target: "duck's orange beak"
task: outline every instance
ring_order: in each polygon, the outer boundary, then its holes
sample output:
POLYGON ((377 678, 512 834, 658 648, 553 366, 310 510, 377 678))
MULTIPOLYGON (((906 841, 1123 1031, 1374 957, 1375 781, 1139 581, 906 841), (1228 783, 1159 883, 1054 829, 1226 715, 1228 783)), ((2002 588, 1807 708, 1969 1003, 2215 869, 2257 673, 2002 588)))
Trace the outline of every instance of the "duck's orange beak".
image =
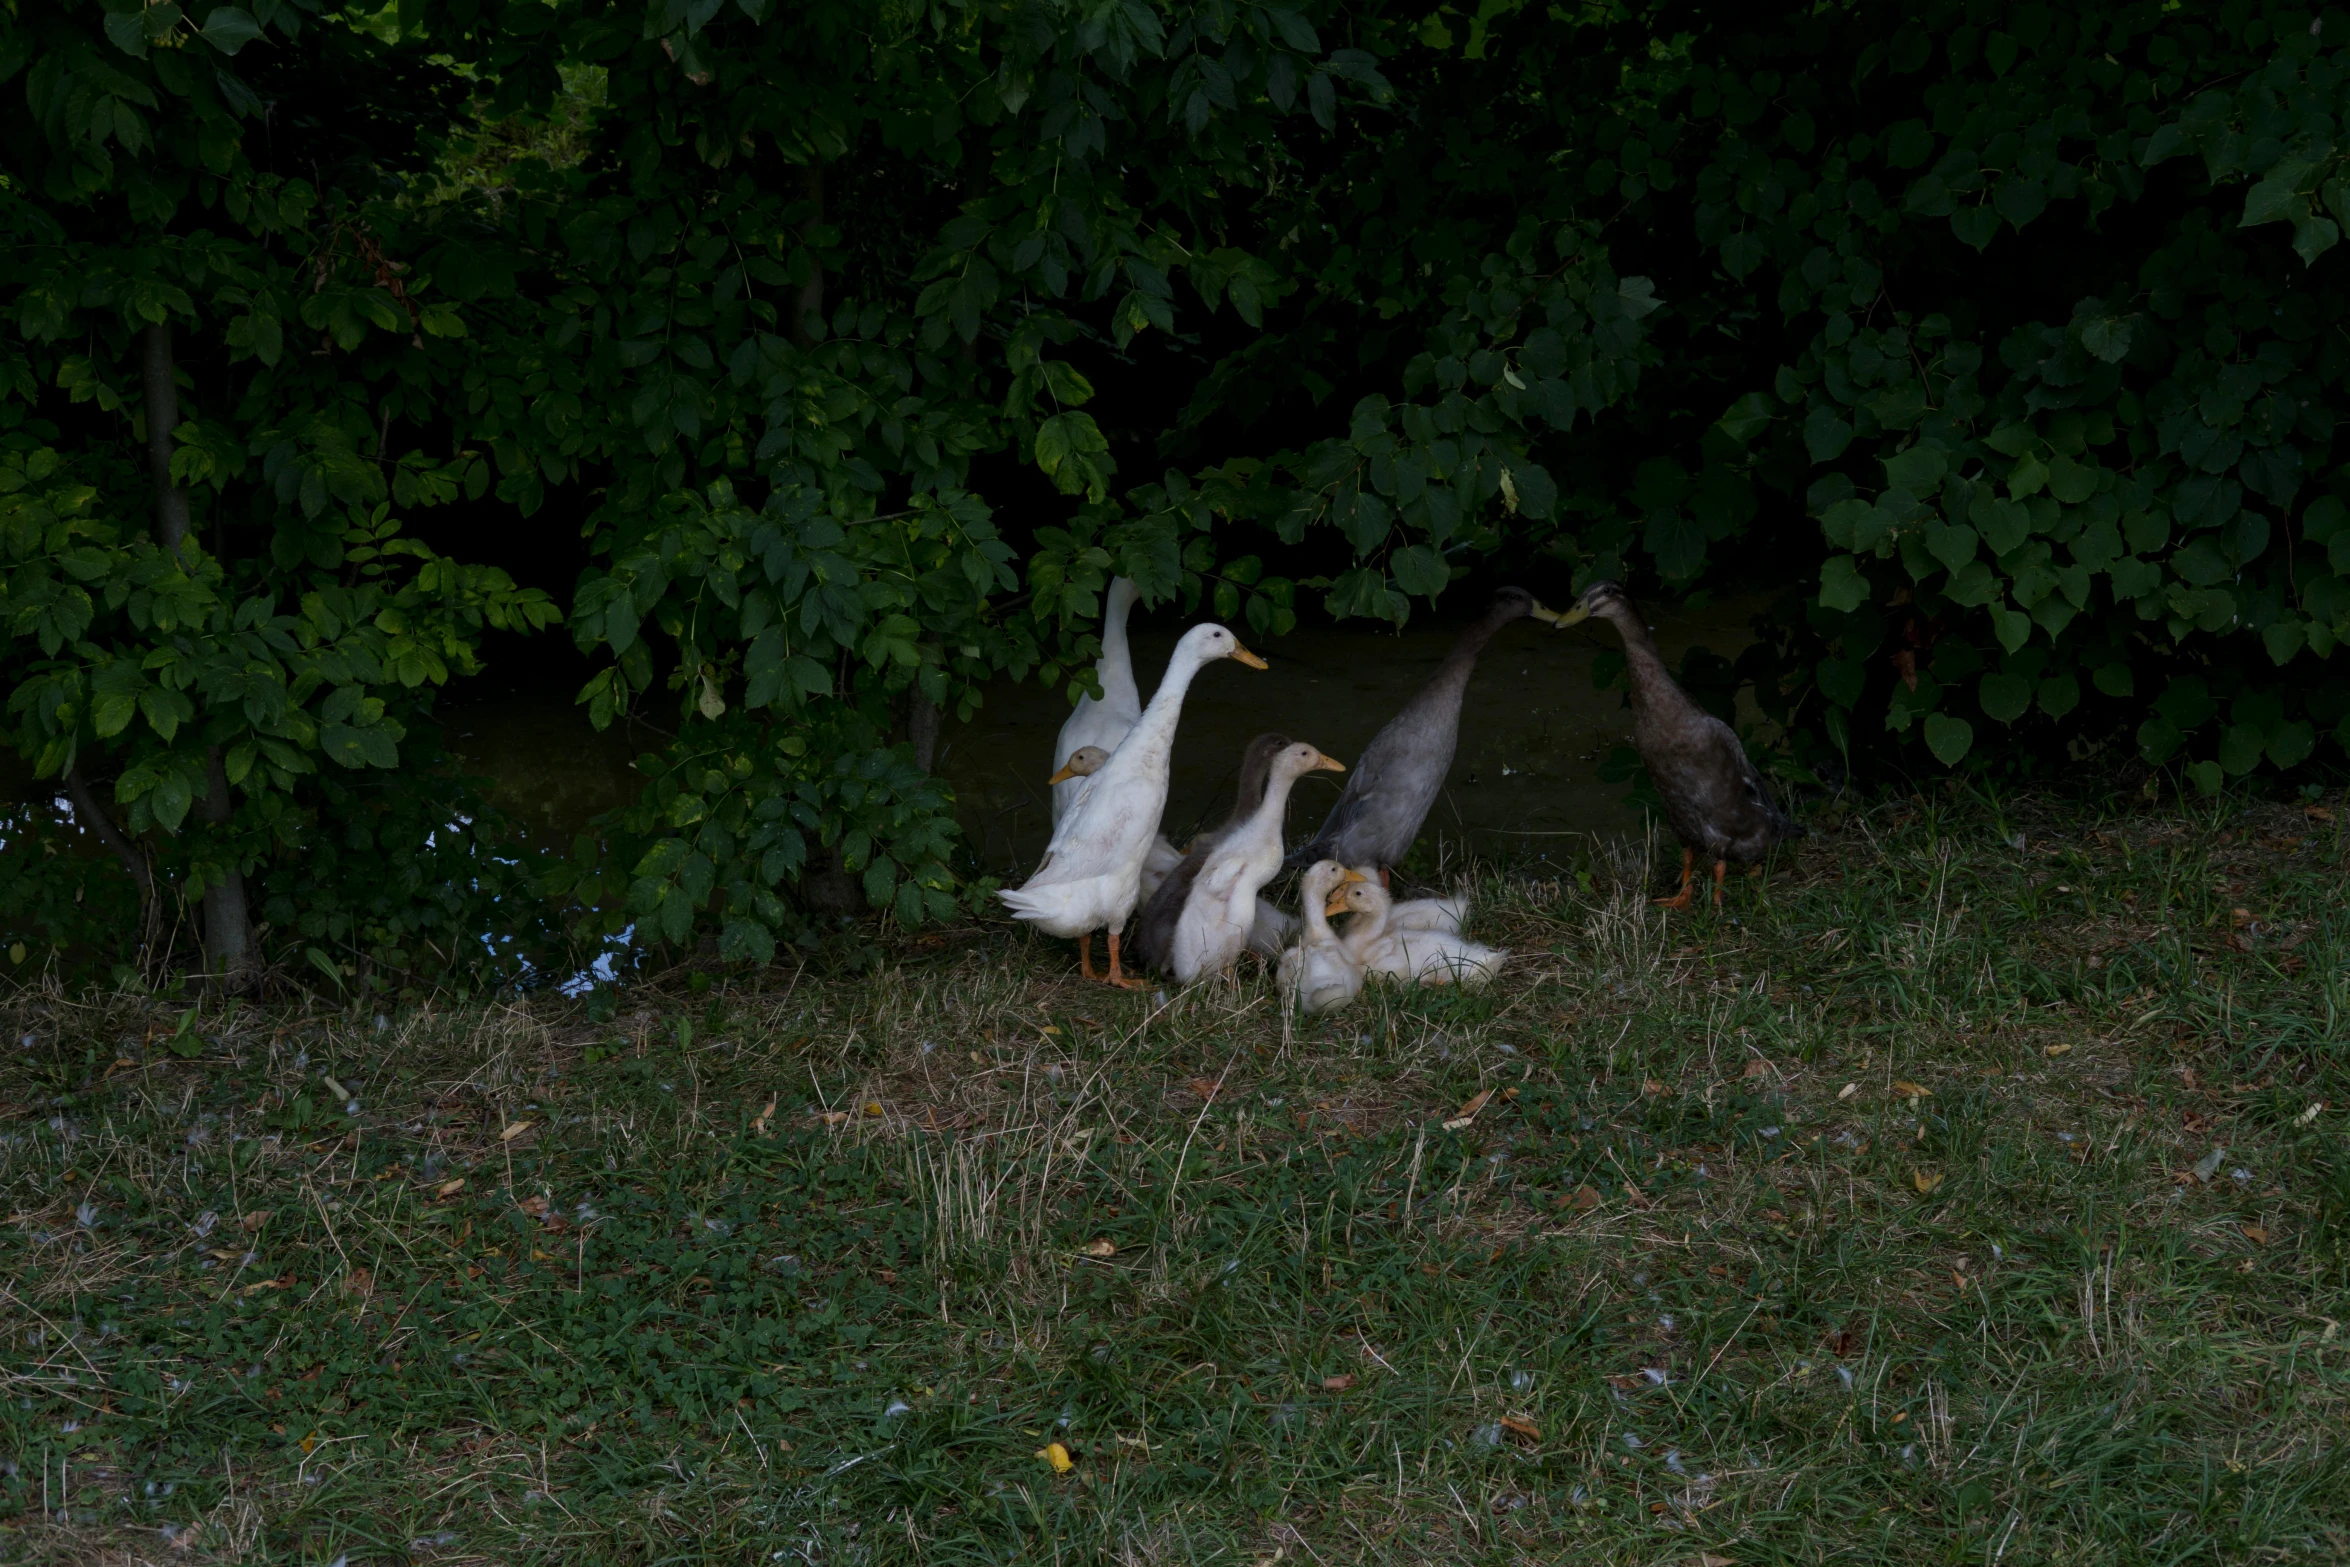
POLYGON ((1324 912, 1326 916, 1336 916, 1347 912, 1346 890, 1342 887, 1332 893, 1326 901, 1324 912))
POLYGON ((1255 669, 1265 670, 1270 667, 1263 659, 1236 642, 1234 649, 1228 656, 1233 659, 1255 669))
POLYGON ((1063 781, 1078 776, 1069 765, 1064 765, 1047 780, 1048 787, 1054 786, 1063 781))
POLYGON ((1326 755, 1317 752, 1317 759, 1310 770, 1326 770, 1343 773, 1347 770, 1344 764, 1326 755))

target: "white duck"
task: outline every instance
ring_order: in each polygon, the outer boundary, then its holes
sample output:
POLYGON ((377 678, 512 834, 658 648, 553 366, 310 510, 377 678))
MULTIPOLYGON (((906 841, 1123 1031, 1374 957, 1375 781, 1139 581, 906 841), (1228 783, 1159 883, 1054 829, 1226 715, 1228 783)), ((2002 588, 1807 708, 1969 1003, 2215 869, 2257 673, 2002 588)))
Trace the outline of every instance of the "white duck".
POLYGON ((1335 890, 1324 907, 1328 916, 1348 913, 1355 916, 1342 940, 1350 956, 1369 972, 1383 973, 1413 984, 1478 986, 1494 978, 1509 955, 1506 950, 1488 947, 1456 934, 1424 929, 1398 930, 1390 927, 1393 900, 1385 888, 1359 876, 1335 890))
MULTIPOLYGON (((1074 799, 1081 801, 1090 787, 1089 779, 1108 761, 1109 752, 1098 746, 1086 745, 1071 753, 1061 768, 1047 782, 1055 788, 1055 811, 1060 812, 1060 785, 1073 784, 1077 792, 1074 799)), ((1183 856, 1163 834, 1154 835, 1141 875, 1141 899, 1147 904, 1167 878, 1180 864, 1183 856)), ((1055 831, 1046 851, 1048 857, 1059 844, 1061 828, 1068 816, 1057 813, 1055 831)))
POLYGON ((1329 924, 1325 904, 1351 873, 1336 861, 1323 860, 1308 868, 1299 882, 1303 928, 1299 943, 1282 954, 1278 974, 1279 991, 1285 1008, 1312 1014, 1333 1011, 1353 1001, 1365 984, 1365 970, 1354 959, 1329 924))
POLYGON ((1127 636, 1127 619, 1140 593, 1133 580, 1117 576, 1108 587, 1096 674, 1103 697, 1081 696, 1059 732, 1055 755, 1064 765, 1053 786, 1052 816, 1057 827, 1084 794, 1083 774, 1068 771, 1080 751, 1091 747, 1105 754, 1114 751, 1143 712, 1127 636))
POLYGON ((1119 936, 1139 900, 1142 873, 1166 803, 1172 742, 1187 687, 1202 666, 1229 657, 1259 669, 1268 667, 1221 625, 1203 624, 1191 628, 1178 643, 1149 706, 1088 782, 1081 801, 1057 830, 1043 863, 1023 887, 998 893, 1015 915, 1053 934, 1080 940, 1081 968, 1087 978, 1100 978, 1092 968, 1090 938, 1096 929, 1109 932, 1109 982, 1131 989, 1141 984, 1122 974, 1119 936))
POLYGON ((1297 742, 1284 747, 1272 758, 1262 800, 1248 816, 1228 828, 1210 850, 1193 883, 1174 931, 1170 966, 1177 981, 1188 984, 1205 975, 1227 972, 1249 945, 1258 923, 1258 891, 1277 874, 1283 857, 1283 831, 1288 798, 1297 780, 1311 770, 1345 771, 1345 767, 1309 743, 1297 742))

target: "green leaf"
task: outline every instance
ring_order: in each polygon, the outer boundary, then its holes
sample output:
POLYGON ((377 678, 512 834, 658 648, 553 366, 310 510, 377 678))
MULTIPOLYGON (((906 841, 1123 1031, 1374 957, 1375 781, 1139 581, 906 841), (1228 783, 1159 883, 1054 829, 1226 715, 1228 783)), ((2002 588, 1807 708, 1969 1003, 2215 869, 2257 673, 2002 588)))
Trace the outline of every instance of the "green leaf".
POLYGON ((2186 769, 2186 775, 2201 793, 2208 795, 2218 795, 2224 784, 2224 777, 2220 764, 2214 761, 2204 760, 2189 765, 2186 769))
POLYGON ((2061 673, 2042 680, 2037 695, 2040 708, 2050 717, 2060 719, 2068 715, 2080 703, 2081 691, 2078 679, 2070 673, 2061 673))
POLYGON ((1999 214, 2019 231, 2044 211, 2047 204, 2046 189, 2039 181, 2019 176, 2011 176, 2001 181, 1993 194, 1992 204, 1999 214))
POLYGON ((2134 338, 2134 326, 2120 317, 2096 317, 2083 324, 2081 331, 2083 347, 2100 360, 2107 363, 2117 363, 2126 357, 2134 338))
POLYGON ((1997 233, 2001 214, 1988 204, 1961 208, 1952 214, 1949 220, 1953 234, 1962 243, 1979 252, 1985 249, 1997 233))
POLYGON ((2260 726, 2248 723, 2230 726, 2222 732, 2218 760, 2220 766, 2229 776, 2245 776, 2259 765, 2266 749, 2267 735, 2260 726))
POLYGON ((1433 600, 1450 582, 1450 571, 1442 555, 1433 547, 1422 544, 1397 551, 1390 557, 1389 567, 1397 584, 1405 593, 1433 600))
POLYGON ((1975 559, 1978 537, 1974 529, 1964 524, 1948 525, 1933 520, 1925 529, 1929 552, 1948 570, 1957 573, 1975 559))
POLYGON ((2306 212, 2306 204, 2299 199, 2292 180, 2272 178, 2254 184, 2247 193, 2240 226, 2249 227, 2296 218, 2306 212))
POLYGON ((1885 460, 1882 464, 1889 483, 1901 487, 1914 496, 1929 496, 1948 471, 1948 456, 1941 446, 1931 441, 1922 441, 1885 460))
POLYGON ((776 937, 765 925, 754 919, 731 917, 724 922, 719 945, 719 955, 723 961, 762 964, 772 963, 776 953, 776 937))
POLYGON ((1841 554, 1830 558, 1822 568, 1819 602, 1827 608, 1848 612, 1858 609, 1870 599, 1870 586, 1860 570, 1858 561, 1850 554, 1841 554))
POLYGON ((1825 403, 1812 407, 1806 419, 1804 433, 1807 449, 1814 463, 1827 463, 1839 457, 1851 443, 1854 433, 1852 425, 1841 417, 1832 406, 1825 403))
POLYGON ((1945 766, 1954 767, 1970 750, 1975 735, 1972 726, 1967 720, 1939 712, 1927 714, 1924 723, 1924 735, 1928 748, 1945 766))
POLYGON ((2292 247, 2306 265, 2313 265, 2316 259, 2336 245, 2340 238, 2340 229, 2333 220, 2322 217, 2308 217, 2297 223, 2292 247))
POLYGON ((262 28, 249 13, 240 7, 222 6, 209 13, 200 36, 223 55, 235 56, 246 44, 262 36, 262 28))
POLYGON ((2028 710, 2032 697, 2031 684, 2022 677, 2011 673, 1995 672, 1983 676, 1978 689, 1978 700, 1986 715, 2004 724, 2012 724, 2028 710))

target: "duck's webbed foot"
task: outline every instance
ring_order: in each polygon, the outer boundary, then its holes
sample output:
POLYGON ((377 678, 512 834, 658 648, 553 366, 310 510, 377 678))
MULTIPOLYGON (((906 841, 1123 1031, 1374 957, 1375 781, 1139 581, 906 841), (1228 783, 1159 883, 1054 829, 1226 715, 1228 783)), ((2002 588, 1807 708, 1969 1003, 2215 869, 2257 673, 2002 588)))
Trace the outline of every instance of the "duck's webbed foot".
POLYGON ((1724 889, 1724 882, 1727 864, 1726 860, 1717 859, 1713 868, 1713 888, 1712 899, 1714 908, 1718 912, 1723 907, 1724 889))
POLYGON ((1654 906, 1672 909, 1685 909, 1690 907, 1694 900, 1694 851, 1684 847, 1680 885, 1676 895, 1653 900, 1654 906))
MULTIPOLYGON (((1086 932, 1079 937, 1082 977, 1088 980, 1097 980, 1101 978, 1094 967, 1091 955, 1091 932, 1086 932)), ((1113 937, 1113 952, 1115 950, 1113 937)))
POLYGON ((1149 988, 1148 980, 1126 975, 1121 968, 1120 945, 1120 933, 1113 930, 1108 936, 1109 963, 1108 972, 1103 978, 1109 984, 1125 989, 1137 990, 1149 988))

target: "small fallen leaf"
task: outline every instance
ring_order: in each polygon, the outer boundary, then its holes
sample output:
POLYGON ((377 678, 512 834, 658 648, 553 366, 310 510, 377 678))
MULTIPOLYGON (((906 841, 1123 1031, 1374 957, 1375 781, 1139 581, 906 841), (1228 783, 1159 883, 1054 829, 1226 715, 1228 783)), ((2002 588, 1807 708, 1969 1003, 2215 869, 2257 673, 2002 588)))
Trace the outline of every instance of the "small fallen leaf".
POLYGON ((776 1107, 776 1100, 771 1096, 752 1123, 755 1135, 763 1136, 767 1135, 776 1107))
POLYGON ((2045 1056, 2053 1058, 2068 1054, 2074 1047, 2069 1043, 2060 1043, 2047 1046, 2044 1051, 2045 1056))
POLYGON ((2207 1183, 2214 1178, 2224 1160, 2227 1149, 2223 1146, 2212 1148, 2193 1168, 2193 1175, 2197 1181, 2207 1183))
POLYGON ((2246 907, 2231 908, 2230 915, 2232 923, 2239 929, 2249 924, 2252 918, 2250 911, 2246 907))
POLYGON ((1576 1189, 1569 1200, 1574 1209, 1579 1212, 1588 1212, 1600 1205, 1601 1197, 1595 1188, 1584 1184, 1576 1189))
POLYGON ((1354 1374, 1348 1373, 1325 1377, 1321 1383, 1325 1391, 1343 1392, 1354 1386, 1357 1380, 1354 1374))
POLYGON ((500 1134, 500 1142, 510 1142, 529 1130, 534 1123, 527 1118, 507 1125, 500 1134))
POLYGON ((1651 1096, 1663 1096, 1667 1091, 1667 1087, 1660 1079, 1650 1078, 1644 1082, 1644 1092, 1651 1096))
POLYGON ((1954 1285, 1962 1289, 1967 1286, 1968 1281, 1963 1272, 1953 1269, 1951 1275, 1954 1285))
POLYGON ((2296 1118, 2297 1124, 2307 1125, 2314 1121, 2321 1113, 2325 1107, 2324 1101, 2317 1101, 2312 1103, 2296 1118))
POLYGON ((1222 1084, 1217 1081, 1200 1078, 1196 1078, 1188 1081, 1185 1086, 1203 1100, 1212 1102, 1222 1092, 1222 1084))
POLYGON ((2256 1246, 2264 1246, 2268 1243, 2269 1235, 2265 1227, 2257 1224, 2246 1224, 2241 1226, 2242 1233, 2256 1246))
POLYGON ((1115 1255, 1118 1248, 1115 1243, 1105 1238, 1098 1238, 1082 1247, 1082 1253, 1090 1257, 1105 1258, 1115 1255))
POLYGON ((466 1181, 464 1177, 457 1177, 440 1183, 435 1189, 435 1197, 447 1197, 455 1194, 464 1188, 466 1181))
POLYGON ((1046 1460, 1057 1474, 1069 1472, 1076 1466, 1067 1448, 1059 1442, 1053 1442, 1036 1452, 1035 1456, 1046 1460))
POLYGON ((1896 1080, 1893 1084, 1894 1091, 1901 1096, 1914 1099, 1932 1097, 1932 1091, 1925 1086, 1906 1080, 1896 1080))
POLYGON ((1474 1118, 1491 1099, 1494 1091, 1490 1088, 1480 1092, 1461 1107, 1455 1119, 1469 1120, 1474 1118))
POLYGON ((1505 1416, 1500 1419, 1499 1424, 1508 1431, 1530 1442, 1538 1442, 1542 1439, 1540 1429, 1531 1421, 1521 1417, 1505 1416))
POLYGON ((1861 1086, 1856 1082, 1848 1082, 1838 1093, 1837 1098, 1841 1101, 1848 1101, 1858 1095, 1861 1086))
POLYGON ((881 1102, 876 1100, 867 1102, 864 1107, 864 1113, 869 1117, 880 1117, 884 1115, 884 1107, 881 1102))
POLYGON ((1734 1559, 1709 1552, 1701 1552, 1696 1559, 1695 1567, 1735 1567, 1734 1559))
POLYGON ((850 1113, 843 1111, 828 1111, 822 1113, 819 1118, 826 1126, 835 1126, 847 1121, 850 1113))
POLYGON ((240 1222, 241 1226, 248 1231, 259 1231, 266 1223, 269 1216, 266 1212, 257 1211, 244 1215, 240 1222))
POLYGON ((1059 1027, 1051 1025, 1044 1025, 1040 1027, 1040 1032, 1045 1035, 1050 1036, 1058 1035, 1062 1032, 1059 1027))
POLYGON ((1944 1181, 1944 1175, 1938 1172, 1930 1174, 1922 1170, 1913 1172, 1913 1183, 1920 1194, 1930 1194, 1936 1191, 1944 1181))
POLYGON ((2332 823, 2335 819, 2335 813, 2333 809, 2326 807, 2314 805, 2304 806, 2304 815, 2321 822, 2332 823))
POLYGON ((1759 1058, 1747 1061, 1742 1071, 1742 1077, 1748 1080, 1760 1079, 1766 1076, 1770 1070, 1768 1062, 1759 1058))

